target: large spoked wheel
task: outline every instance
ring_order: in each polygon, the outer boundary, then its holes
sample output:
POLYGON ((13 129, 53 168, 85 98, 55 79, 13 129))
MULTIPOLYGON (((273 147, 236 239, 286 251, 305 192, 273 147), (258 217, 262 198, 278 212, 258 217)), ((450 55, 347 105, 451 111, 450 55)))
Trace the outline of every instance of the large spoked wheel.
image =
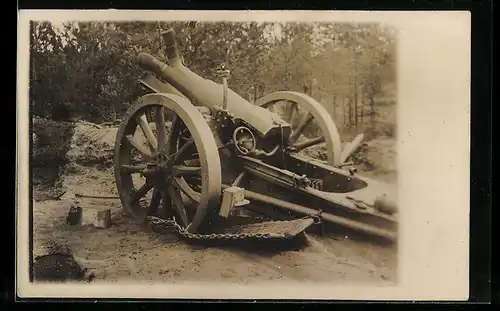
POLYGON ((328 154, 327 163, 333 166, 337 166, 341 165, 341 140, 337 128, 326 109, 314 99, 302 93, 287 91, 278 91, 266 95, 256 101, 256 105, 266 108, 271 111, 280 114, 284 114, 284 120, 291 124, 292 131, 289 137, 289 144, 291 152, 299 152, 307 148, 324 143, 326 144, 327 154, 328 154), (316 125, 320 131, 309 131, 307 130, 316 125))
POLYGON ((215 140, 206 121, 198 109, 185 99, 173 94, 149 94, 142 97, 127 113, 118 132, 115 147, 115 179, 124 210, 136 218, 141 219, 148 215, 156 215, 162 211, 162 216, 175 217, 178 224, 191 233, 198 232, 207 221, 208 217, 219 205, 221 190, 221 168, 219 155, 215 140))

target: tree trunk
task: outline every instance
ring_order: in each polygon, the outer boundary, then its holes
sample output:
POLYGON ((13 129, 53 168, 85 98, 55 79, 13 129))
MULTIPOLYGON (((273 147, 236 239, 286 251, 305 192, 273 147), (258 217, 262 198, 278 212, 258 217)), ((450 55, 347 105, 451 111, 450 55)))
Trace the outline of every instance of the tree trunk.
POLYGON ((346 111, 347 113, 346 104, 346 98, 343 98, 342 105, 343 103, 342 109, 343 107, 343 121, 344 127, 347 123, 347 116, 346 111))
POLYGON ((332 111, 331 115, 332 119, 335 119, 336 111, 336 95, 334 92, 333 97, 332 107, 332 111))
POLYGON ((370 98, 370 114, 373 120, 374 115, 375 117, 375 113, 374 100, 373 95, 370 94, 369 96, 370 98))
POLYGON ((113 102, 111 106, 111 121, 114 122, 116 121, 117 117, 116 109, 115 106, 115 102, 113 102))
POLYGON ((354 81, 354 104, 355 126, 359 125, 358 124, 358 100, 357 83, 357 76, 355 76, 354 81))
POLYGON ((374 103, 374 99, 372 94, 369 94, 370 102, 370 114, 371 126, 372 130, 374 130, 375 124, 375 112, 374 103))
POLYGON ((352 102, 351 97, 348 97, 347 100, 347 127, 351 126, 352 122, 352 106, 351 108, 352 102))
POLYGON ((365 100, 364 102, 365 97, 363 94, 361 97, 361 107, 360 105, 361 109, 360 120, 361 124, 363 124, 365 105, 364 106, 365 100))
POLYGON ((257 96, 257 85, 254 85, 253 92, 254 93, 253 96, 253 102, 255 103, 258 97, 257 96))

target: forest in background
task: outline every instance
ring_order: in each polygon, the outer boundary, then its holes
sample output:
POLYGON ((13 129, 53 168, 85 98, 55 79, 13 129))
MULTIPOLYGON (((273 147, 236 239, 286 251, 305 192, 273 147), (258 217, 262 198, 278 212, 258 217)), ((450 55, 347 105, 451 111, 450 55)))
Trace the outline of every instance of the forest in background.
POLYGON ((227 49, 231 51, 227 60, 231 75, 228 82, 231 89, 251 101, 273 91, 288 90, 307 93, 324 105, 332 116, 344 139, 362 131, 369 137, 395 135, 396 116, 396 35, 395 30, 380 24, 364 23, 328 23, 184 22, 70 22, 56 25, 49 22, 31 22, 30 63, 30 106, 34 115, 55 120, 84 120, 97 123, 118 121, 134 101, 147 91, 137 82, 144 72, 136 63, 136 56, 141 52, 148 52, 165 61, 160 33, 171 27, 176 31, 178 43, 186 65, 197 74, 220 83, 215 71, 225 60, 227 49))

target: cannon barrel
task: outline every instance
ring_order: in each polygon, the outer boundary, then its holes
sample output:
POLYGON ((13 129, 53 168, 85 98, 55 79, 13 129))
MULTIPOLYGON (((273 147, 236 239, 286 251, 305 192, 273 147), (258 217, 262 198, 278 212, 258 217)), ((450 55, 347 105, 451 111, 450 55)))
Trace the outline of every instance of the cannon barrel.
MULTIPOLYGON (((204 78, 193 72, 182 63, 175 41, 175 32, 171 29, 162 35, 166 44, 165 55, 168 60, 168 65, 162 62, 153 56, 147 53, 140 53, 138 57, 138 64, 142 68, 153 73, 173 86, 184 95, 191 100, 194 105, 212 108, 221 108, 223 103, 223 86, 210 80, 204 78)), ((291 129, 289 124, 285 122, 277 115, 261 107, 252 104, 230 89, 228 87, 227 94, 227 110, 231 112, 234 117, 242 120, 251 126, 263 136, 271 135, 280 132, 286 135, 290 133, 291 129)))

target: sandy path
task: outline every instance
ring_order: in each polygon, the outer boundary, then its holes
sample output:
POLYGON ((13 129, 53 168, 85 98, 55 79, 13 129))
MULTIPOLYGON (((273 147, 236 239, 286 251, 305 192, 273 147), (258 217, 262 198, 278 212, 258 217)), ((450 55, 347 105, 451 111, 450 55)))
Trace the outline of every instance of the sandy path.
POLYGON ((366 242, 356 241, 338 235, 326 237, 308 234, 309 244, 299 249, 276 252, 264 251, 252 251, 234 246, 216 247, 204 247, 189 245, 173 234, 157 234, 131 221, 123 215, 119 201, 82 198, 81 205, 85 208, 105 206, 111 209, 113 226, 107 229, 98 229, 91 227, 77 227, 66 225, 65 219, 75 193, 107 195, 116 195, 113 175, 111 169, 102 171, 88 168, 79 173, 65 177, 66 193, 59 201, 34 202, 34 234, 51 235, 54 239, 66 242, 78 257, 84 261, 86 267, 93 270, 96 280, 116 281, 133 280, 147 280, 167 282, 194 281, 210 281, 217 280, 230 282, 245 283, 272 280, 283 280, 329 282, 374 282, 384 284, 390 284, 396 281, 396 247, 373 245, 366 242))

